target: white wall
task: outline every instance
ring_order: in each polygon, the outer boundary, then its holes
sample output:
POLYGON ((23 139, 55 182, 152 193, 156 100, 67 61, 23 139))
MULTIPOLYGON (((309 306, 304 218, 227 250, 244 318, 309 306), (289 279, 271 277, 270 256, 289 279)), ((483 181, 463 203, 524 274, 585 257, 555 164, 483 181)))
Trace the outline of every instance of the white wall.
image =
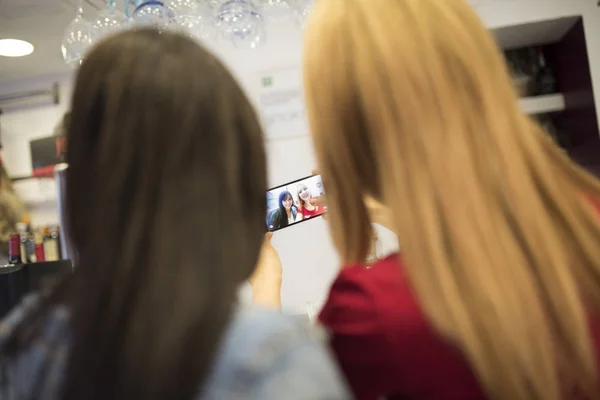
MULTIPOLYGON (((0 94, 15 93, 23 91, 49 89, 54 82, 58 82, 60 86, 60 104, 54 106, 49 98, 45 98, 35 101, 36 106, 30 106, 26 108, 22 106, 2 107, 4 112, 0 117, 0 125, 3 148, 1 155, 10 176, 16 177, 30 176, 32 172, 29 141, 52 135, 54 127, 61 119, 68 106, 71 88, 70 76, 54 76, 23 82, 0 86, 0 94)), ((32 222, 36 225, 54 224, 59 222, 56 207, 56 187, 53 180, 47 179, 29 179, 31 180, 15 182, 15 187, 31 212, 32 222)))
MULTIPOLYGON (((307 302, 320 302, 326 294, 327 289, 338 268, 337 258, 329 239, 326 223, 321 220, 313 220, 276 233, 273 242, 280 253, 284 264, 284 278, 282 296, 284 307, 288 312, 305 313, 307 302)), ((491 28, 574 15, 583 15, 585 26, 597 107, 600 116, 600 11, 595 0, 483 0, 478 10, 486 24, 491 28)), ((269 39, 266 47, 255 50, 236 50, 226 45, 215 49, 246 89, 253 101, 257 101, 258 72, 270 69, 293 67, 300 68, 301 60, 301 33, 290 24, 274 26, 269 30, 269 39)), ((17 175, 30 173, 28 140, 49 135, 66 108, 66 101, 58 106, 10 112, 0 117, 5 148, 2 155, 11 173, 17 175)), ((316 165, 309 135, 290 139, 280 139, 267 141, 270 185, 275 186, 308 175, 316 165)), ((42 185, 42 193, 36 193, 36 182, 31 182, 24 192, 33 200, 38 201, 34 215, 34 222, 43 223, 55 217, 53 203, 40 199, 51 198, 53 187, 48 183, 42 185)), ((385 251, 395 248, 394 238, 389 232, 381 231, 379 236, 384 238, 381 248, 385 251)), ((65 100, 69 90, 68 78, 62 78, 65 100)), ((10 88, 0 87, 0 93, 5 93, 10 88)), ((25 85, 16 85, 20 91, 25 85)))
MULTIPOLYGON (((326 295, 328 288, 338 270, 338 260, 330 240, 326 223, 321 219, 316 219, 276 232, 272 241, 279 252, 284 266, 282 293, 283 310, 292 313, 306 313, 306 302, 321 302, 326 295)), ((295 67, 300 75, 302 33, 293 24, 271 26, 267 46, 254 50, 237 50, 225 45, 213 50, 222 58, 245 88, 252 101, 258 104, 259 73, 266 70, 295 67)), ((316 165, 310 138, 307 131, 305 136, 286 139, 267 140, 268 174, 270 188, 309 175, 316 165)))

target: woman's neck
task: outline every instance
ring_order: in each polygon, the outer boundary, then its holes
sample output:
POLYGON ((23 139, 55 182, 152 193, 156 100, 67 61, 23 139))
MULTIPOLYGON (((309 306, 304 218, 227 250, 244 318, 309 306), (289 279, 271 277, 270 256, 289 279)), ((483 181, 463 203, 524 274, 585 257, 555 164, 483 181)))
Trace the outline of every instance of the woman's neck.
POLYGON ((292 217, 292 213, 291 208, 290 209, 286 209, 286 213, 288 217, 288 218, 292 217))
POLYGON ((307 210, 312 211, 316 208, 315 207, 309 200, 303 202, 304 206, 307 210))

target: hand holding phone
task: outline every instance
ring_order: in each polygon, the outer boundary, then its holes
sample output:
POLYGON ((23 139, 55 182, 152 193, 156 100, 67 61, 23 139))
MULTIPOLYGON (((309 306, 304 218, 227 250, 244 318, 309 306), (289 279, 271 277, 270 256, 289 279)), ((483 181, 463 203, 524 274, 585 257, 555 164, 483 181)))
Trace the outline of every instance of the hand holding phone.
POLYGON ((282 263, 278 253, 272 245, 270 241, 273 234, 269 231, 265 236, 258 261, 254 272, 248 281, 252 288, 253 304, 265 307, 280 308, 281 304, 281 299, 280 295, 282 279, 282 263))

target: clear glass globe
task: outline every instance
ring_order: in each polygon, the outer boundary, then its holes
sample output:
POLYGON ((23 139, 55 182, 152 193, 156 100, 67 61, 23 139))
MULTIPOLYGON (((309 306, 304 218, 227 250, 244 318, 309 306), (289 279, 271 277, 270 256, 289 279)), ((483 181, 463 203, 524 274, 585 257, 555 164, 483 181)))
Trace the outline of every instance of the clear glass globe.
POLYGON ((129 21, 125 14, 116 9, 106 8, 99 12, 96 18, 92 22, 92 28, 93 40, 96 41, 101 39, 106 36, 126 28, 129 23, 129 21))
POLYGON ((216 10, 224 3, 228 1, 229 0, 197 0, 203 5, 205 5, 209 7, 214 10, 216 10))
POLYGON ((217 34, 214 17, 214 12, 209 4, 205 1, 193 0, 169 0, 164 3, 175 16, 171 21, 171 29, 197 39, 208 40, 216 39, 217 34))
POLYGON ((81 63, 86 52, 92 44, 93 37, 92 34, 92 27, 89 21, 84 18, 82 9, 79 9, 77 16, 68 26, 65 31, 62 42, 61 49, 64 60, 71 68, 77 68, 81 63))
POLYGON ((225 0, 199 0, 206 3, 213 8, 217 8, 221 6, 225 0))
POLYGON ((197 0, 165 0, 165 6, 172 12, 175 17, 181 16, 185 16, 198 15, 201 11, 201 7, 208 7, 208 5, 203 5, 197 0))
POLYGON ((189 36, 195 39, 200 39, 205 41, 216 39, 217 35, 216 29, 212 20, 209 20, 201 15, 197 16, 191 15, 181 15, 173 19, 171 23, 171 29, 189 36))
POLYGON ((136 8, 133 13, 132 20, 133 25, 143 27, 154 27, 160 29, 164 29, 168 28, 171 19, 174 16, 171 10, 168 9, 162 1, 148 0, 150 1, 145 1, 136 8))
POLYGON ((216 24, 226 38, 230 38, 232 33, 236 30, 244 28, 248 22, 250 20, 253 6, 248 0, 227 0, 218 9, 216 15, 216 24))
POLYGON ((254 49, 265 45, 267 40, 267 31, 264 17, 260 13, 253 11, 250 18, 243 27, 233 31, 230 38, 236 48, 243 49, 254 49))
POLYGON ((293 17, 294 11, 289 0, 255 0, 256 5, 261 12, 264 17, 269 21, 279 23, 289 22, 293 17))
POLYGON ((305 28, 315 3, 315 0, 299 0, 296 7, 296 20, 299 26, 303 29, 305 28))

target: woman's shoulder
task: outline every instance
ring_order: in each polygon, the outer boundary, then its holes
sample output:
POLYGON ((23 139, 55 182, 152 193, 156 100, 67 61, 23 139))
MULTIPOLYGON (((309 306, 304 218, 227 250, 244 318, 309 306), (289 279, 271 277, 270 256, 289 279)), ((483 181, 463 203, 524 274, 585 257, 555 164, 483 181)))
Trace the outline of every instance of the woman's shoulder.
MULTIPOLYGON (((23 299, 6 317, 0 321, 0 349, 4 349, 6 343, 25 320, 38 311, 44 299, 38 294, 30 294, 23 299)), ((47 342, 52 341, 57 345, 60 341, 67 345, 69 336, 67 335, 68 329, 69 313, 66 307, 62 306, 54 306, 46 313, 34 342, 47 342)))
POLYGON ((38 294, 28 295, 0 324, 0 372, 7 379, 0 379, 0 398, 8 398, 27 398, 54 399, 59 393, 63 378, 68 352, 70 340, 69 327, 69 313, 65 306, 53 306, 43 320, 37 332, 26 347, 17 349, 11 349, 10 341, 18 328, 30 316, 39 310, 42 300, 38 294))
MULTIPOLYGON (((277 337, 285 338, 287 342, 318 342, 322 341, 322 333, 317 329, 311 326, 300 317, 287 316, 276 310, 255 306, 246 306, 237 311, 232 319, 227 333, 226 338, 239 345, 238 337, 244 337, 243 343, 252 348, 259 346, 265 343, 272 344, 277 337)), ((240 348, 236 350, 244 350, 240 348)))
POLYGON ((40 302, 40 297, 35 293, 24 298, 20 304, 9 312, 0 322, 0 349, 5 342, 13 333, 20 323, 38 307, 40 302))
POLYGON ((302 319, 283 315, 279 312, 272 310, 255 307, 248 307, 239 311, 231 322, 222 344, 212 377, 204 391, 203 399, 281 399, 344 399, 349 398, 340 374, 324 342, 324 333, 302 319))
MULTIPOLYGON (((471 373, 460 354, 428 321, 406 275, 406 267, 399 255, 392 255, 368 267, 357 265, 348 266, 341 271, 332 286, 329 297, 319 317, 332 336, 331 344, 357 398, 376 398, 379 394, 395 392, 427 393, 433 376, 441 388, 456 387, 464 393, 476 393, 468 398, 478 398, 477 385, 473 382, 471 373)), ((437 398, 447 398, 440 394, 437 398)))
MULTIPOLYGON (((332 289, 355 288, 368 295, 378 302, 388 299, 397 305, 393 308, 398 310, 398 300, 405 300, 401 303, 408 305, 413 305, 414 296, 407 278, 405 269, 405 265, 400 254, 392 254, 368 266, 357 264, 347 266, 342 268, 335 281, 332 289)), ((333 289, 331 293, 336 293, 333 289)))
POLYGON ((334 328, 338 325, 344 326, 348 323, 360 323, 365 330, 386 330, 395 329, 400 326, 423 327, 427 324, 421 308, 407 278, 402 257, 398 254, 393 254, 369 266, 359 265, 350 265, 343 268, 333 283, 326 303, 320 315, 320 320, 329 328, 334 328))
POLYGON ((277 217, 280 213, 279 207, 269 212, 267 219, 272 220, 277 217))

